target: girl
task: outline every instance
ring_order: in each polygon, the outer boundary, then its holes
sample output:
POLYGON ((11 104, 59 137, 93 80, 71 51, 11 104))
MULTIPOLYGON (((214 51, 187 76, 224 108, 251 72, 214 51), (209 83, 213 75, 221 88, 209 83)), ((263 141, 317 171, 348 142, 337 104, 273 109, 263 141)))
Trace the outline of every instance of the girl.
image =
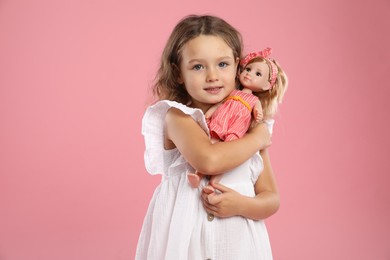
MULTIPOLYGON (((269 108, 266 112, 266 121, 270 127, 269 131, 272 131, 273 120, 271 119, 276 111, 277 104, 281 102, 287 87, 287 78, 284 72, 276 62, 268 58, 271 53, 271 48, 267 48, 262 51, 249 53, 240 63, 240 68, 239 78, 241 86, 239 90, 235 90, 222 102, 213 106, 206 112, 205 116, 208 121, 208 126, 210 130, 210 135, 214 138, 214 142, 221 140, 224 141, 230 141, 240 138, 249 129, 251 122, 251 114, 253 113, 254 119, 258 122, 263 119, 263 115, 261 101, 269 108)), ((201 172, 187 174, 189 181, 192 187, 197 188, 203 175, 201 172)), ((222 175, 216 175, 211 177, 210 184, 216 183, 221 179, 222 175)), ((215 190, 210 186, 206 186, 206 191, 212 192, 215 190)))
POLYGON ((241 36, 233 27, 220 18, 209 16, 189 16, 180 21, 173 30, 164 49, 154 88, 154 92, 160 101, 148 108, 142 122, 142 132, 145 138, 145 167, 150 174, 162 174, 162 181, 154 193, 147 212, 137 246, 136 259, 178 259, 182 260, 215 259, 272 259, 267 231, 262 220, 277 211, 279 204, 279 198, 268 156, 265 149, 262 153, 263 159, 259 156, 258 150, 264 149, 270 145, 270 135, 265 124, 259 124, 238 140, 211 144, 204 114, 209 108, 225 99, 236 86, 236 75, 242 47, 241 36), (192 189, 188 183, 187 172, 193 172, 194 168, 210 175, 225 173, 223 183, 233 189, 220 187, 226 196, 241 199, 233 205, 227 200, 220 200, 226 210, 222 212, 218 206, 207 205, 208 210, 224 216, 231 215, 231 218, 218 218, 211 214, 207 214, 202 205, 200 193, 207 181, 202 180, 198 189, 192 189), (262 182, 256 181, 262 169, 262 182), (239 181, 233 178, 229 180, 229 176, 239 176, 239 181))

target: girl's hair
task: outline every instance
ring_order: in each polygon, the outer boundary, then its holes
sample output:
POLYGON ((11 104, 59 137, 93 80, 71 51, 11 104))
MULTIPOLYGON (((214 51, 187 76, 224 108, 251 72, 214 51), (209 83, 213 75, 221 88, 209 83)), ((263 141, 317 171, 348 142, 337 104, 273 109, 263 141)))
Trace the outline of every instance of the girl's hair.
POLYGON ((178 81, 180 74, 180 65, 182 58, 182 52, 186 43, 200 35, 206 35, 217 36, 223 39, 225 42, 233 51, 234 59, 241 58, 242 52, 242 38, 240 33, 232 26, 222 19, 214 16, 206 16, 190 15, 180 20, 173 30, 166 44, 162 54, 161 61, 153 86, 153 95, 159 100, 165 99, 175 101, 186 104, 190 101, 190 97, 183 84, 179 84, 178 81))
MULTIPOLYGON (((261 57, 257 57, 250 61, 249 61, 247 65, 256 62, 265 62, 268 66, 271 74, 272 73, 271 64, 268 62, 273 62, 277 66, 278 70, 275 82, 271 89, 265 91, 259 92, 253 92, 253 94, 257 96, 261 102, 263 110, 264 118, 273 117, 277 110, 278 106, 282 101, 288 85, 288 80, 287 76, 278 63, 273 59, 265 59, 261 57)), ((271 78, 271 75, 268 76, 271 78)))

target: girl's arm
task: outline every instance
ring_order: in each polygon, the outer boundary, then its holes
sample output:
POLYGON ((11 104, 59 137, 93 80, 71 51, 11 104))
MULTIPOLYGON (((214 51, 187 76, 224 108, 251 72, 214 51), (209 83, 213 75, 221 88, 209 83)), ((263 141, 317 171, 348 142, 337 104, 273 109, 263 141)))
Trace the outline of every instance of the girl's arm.
POLYGON ((204 206, 207 212, 219 217, 226 217, 237 216, 239 215, 251 219, 257 220, 264 219, 274 214, 278 210, 280 203, 279 194, 267 150, 260 151, 264 164, 264 169, 259 178, 255 184, 256 197, 251 197, 245 196, 221 184, 213 184, 212 186, 222 192, 222 194, 214 194, 208 195, 204 192, 202 192, 202 198, 204 206))
POLYGON ((238 166, 250 158, 258 150, 267 147, 271 144, 271 137, 265 124, 261 124, 251 129, 248 133, 238 140, 227 142, 219 142, 212 144, 208 136, 205 132, 192 117, 175 108, 171 108, 167 113, 165 120, 165 141, 166 147, 172 148, 176 147, 191 165, 200 172, 210 175, 216 175, 230 170, 238 166))

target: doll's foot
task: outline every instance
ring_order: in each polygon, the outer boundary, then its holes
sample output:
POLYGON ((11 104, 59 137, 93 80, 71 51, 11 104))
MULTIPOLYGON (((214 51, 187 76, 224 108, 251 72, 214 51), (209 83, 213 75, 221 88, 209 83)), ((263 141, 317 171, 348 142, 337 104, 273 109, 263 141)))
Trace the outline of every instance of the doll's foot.
POLYGON ((206 194, 210 194, 215 192, 215 189, 210 185, 208 185, 204 187, 203 190, 206 194))
POLYGON ((190 183, 191 187, 196 188, 198 188, 200 183, 200 178, 197 174, 193 173, 188 173, 187 175, 189 183, 190 183))

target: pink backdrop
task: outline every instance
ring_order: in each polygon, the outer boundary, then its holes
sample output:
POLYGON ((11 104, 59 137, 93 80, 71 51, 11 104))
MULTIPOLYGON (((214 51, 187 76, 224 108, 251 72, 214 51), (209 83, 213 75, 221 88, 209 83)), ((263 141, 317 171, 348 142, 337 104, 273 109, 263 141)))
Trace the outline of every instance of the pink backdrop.
POLYGON ((276 260, 390 259, 390 188, 390 165, 389 86, 387 77, 390 67, 390 39, 389 0, 339 1, 281 0, 268 2, 248 0, 244 3, 206 0, 184 2, 179 0, 149 1, 100 0, 96 1, 4 0, 0 6, 0 260, 84 260, 133 259, 139 232, 150 198, 160 178, 147 175, 143 163, 144 144, 140 131, 141 120, 148 98, 149 89, 162 48, 172 28, 181 17, 190 13, 219 15, 242 31, 247 50, 256 50, 268 46, 274 47, 274 54, 289 75, 290 83, 286 98, 280 109, 270 151, 282 198, 280 211, 267 221, 276 260))

